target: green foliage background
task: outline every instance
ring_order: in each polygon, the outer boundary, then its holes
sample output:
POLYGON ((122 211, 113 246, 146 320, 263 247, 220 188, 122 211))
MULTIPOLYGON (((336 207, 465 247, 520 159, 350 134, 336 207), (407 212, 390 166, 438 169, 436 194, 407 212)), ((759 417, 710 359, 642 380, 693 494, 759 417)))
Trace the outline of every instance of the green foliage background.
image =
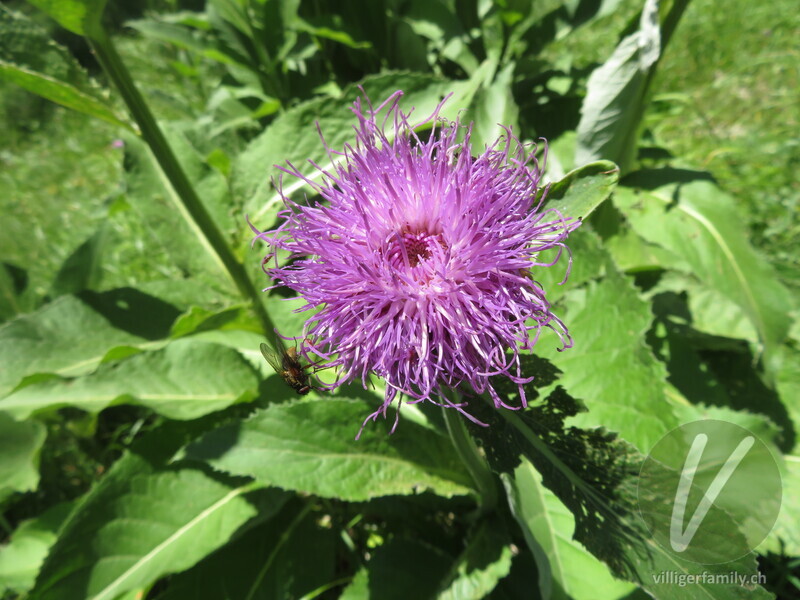
POLYGON ((684 1, 356 0, 347 3, 289 0, 112 3, 38 1, 0 6, 0 215, 0 597, 37 599, 328 598, 571 599, 797 597, 800 593, 800 379, 798 161, 800 18, 792 3, 684 1), (203 229, 185 213, 185 198, 158 161, 97 58, 105 60, 107 29, 189 181, 232 255, 258 289, 266 285, 243 215, 264 229, 274 224, 279 205, 270 180, 281 162, 327 161, 314 123, 334 148, 352 139, 351 103, 360 84, 374 101, 403 88, 405 106, 424 114, 451 92, 444 116, 474 121, 477 144, 492 142, 508 124, 525 139, 548 138, 549 205, 586 222, 569 240, 575 264, 566 286, 559 268, 536 274, 575 338, 575 348, 559 354, 558 341, 544 336, 525 365, 533 407, 517 415, 487 411, 488 431, 466 425, 430 406, 406 409, 397 433, 387 436, 393 420, 369 425, 358 443, 352 437, 382 396, 381 383, 298 399, 265 364, 258 349, 272 322, 288 335, 299 334, 303 320, 277 290, 260 296, 257 311, 203 229), (772 446, 783 473, 784 497, 778 523, 757 552, 725 566, 680 563, 651 543, 637 513, 635 483, 643 454, 675 425, 704 417, 744 425, 772 446), (765 573, 765 587, 658 585, 651 575, 663 571, 765 573))

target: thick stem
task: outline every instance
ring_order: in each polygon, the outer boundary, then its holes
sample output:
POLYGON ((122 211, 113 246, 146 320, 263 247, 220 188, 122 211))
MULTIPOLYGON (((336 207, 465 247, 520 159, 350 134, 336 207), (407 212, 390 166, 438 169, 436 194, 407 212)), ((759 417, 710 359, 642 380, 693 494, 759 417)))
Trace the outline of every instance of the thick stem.
MULTIPOLYGON (((485 459, 480 453, 474 441, 467 431, 463 418, 453 407, 443 407, 443 414, 448 433, 459 456, 476 484, 480 499, 480 512, 485 513, 491 511, 496 506, 498 495, 496 483, 491 470, 485 459)), ((452 403, 458 402, 457 392, 450 391, 452 403)))
POLYGON ((86 35, 103 69, 116 86, 140 129, 142 137, 148 145, 185 211, 189 216, 213 255, 230 278, 243 298, 250 303, 265 333, 272 336, 274 325, 261 302, 260 295, 243 266, 236 258, 222 233, 206 209, 176 158, 150 110, 104 29, 97 23, 86 35))

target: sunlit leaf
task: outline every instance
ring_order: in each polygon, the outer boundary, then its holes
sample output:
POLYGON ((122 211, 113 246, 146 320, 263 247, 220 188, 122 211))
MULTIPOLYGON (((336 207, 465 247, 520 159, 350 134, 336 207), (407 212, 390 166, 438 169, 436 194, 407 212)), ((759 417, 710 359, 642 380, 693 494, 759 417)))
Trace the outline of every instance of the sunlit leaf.
MULTIPOLYGON (((126 591, 149 585, 162 575, 184 570, 225 543, 237 529, 257 514, 257 507, 247 499, 248 486, 224 484, 198 471, 188 469, 160 470, 138 455, 132 454, 120 460, 66 522, 43 567, 34 589, 29 597, 33 600, 70 600, 74 599, 113 600, 126 591)), ((285 499, 279 491, 264 491, 270 495, 263 504, 267 510, 275 511, 285 499)))
POLYGON ((9 542, 0 549, 0 592, 25 592, 32 588, 41 566, 50 548, 56 540, 58 530, 73 508, 73 502, 59 504, 47 510, 34 519, 23 522, 14 532, 9 542))
POLYGON ((214 344, 189 339, 174 341, 161 350, 135 354, 122 361, 103 364, 94 373, 76 378, 50 378, 25 385, 0 401, 0 409, 19 418, 65 406, 71 406, 94 413, 114 404, 140 404, 173 419, 192 419, 224 408, 239 401, 254 399, 260 378, 254 370, 236 351, 214 344))
POLYGON ((610 197, 617 185, 619 178, 619 169, 614 163, 607 161, 598 161, 578 168, 568 173, 560 180, 551 184, 545 199, 545 208, 554 208, 567 218, 585 218, 590 214, 603 202, 610 197))
MULTIPOLYGON (((523 530, 527 541, 541 548, 546 564, 541 566, 538 559, 540 586, 542 590, 542 568, 548 568, 551 575, 550 596, 553 600, 593 600, 600 598, 611 600, 625 597, 635 589, 633 585, 613 578, 606 567, 573 538, 575 523, 573 515, 553 493, 542 485, 541 476, 525 458, 515 471, 513 477, 503 476, 513 513, 523 530)), ((547 597, 543 588, 542 595, 547 597)))
POLYGON ((216 469, 239 475, 254 477, 260 483, 319 495, 356 501, 393 494, 413 494, 427 489, 446 497, 469 493, 470 479, 447 438, 409 421, 399 424, 405 435, 389 436, 381 423, 366 426, 359 441, 353 440, 361 423, 373 410, 366 402, 336 398, 277 404, 259 412, 243 423, 228 425, 208 434, 187 448, 187 458, 205 461, 216 469))
POLYGON ((771 355, 788 334, 794 302, 789 292, 778 279, 772 267, 750 245, 732 199, 711 182, 699 177, 692 178, 690 172, 674 172, 671 178, 668 172, 643 172, 631 178, 630 186, 641 185, 640 189, 627 187, 618 191, 614 201, 637 232, 644 239, 669 251, 673 257, 669 267, 690 273, 704 285, 738 305, 757 331, 765 352, 768 368, 771 355))
POLYGON ((155 341, 168 335, 170 326, 179 313, 173 306, 130 288, 99 294, 85 294, 80 297, 66 296, 58 299, 35 312, 0 326, 0 397, 8 394, 24 376, 40 373, 52 373, 62 376, 74 376, 93 371, 111 348, 125 345, 143 348, 156 345, 155 341))

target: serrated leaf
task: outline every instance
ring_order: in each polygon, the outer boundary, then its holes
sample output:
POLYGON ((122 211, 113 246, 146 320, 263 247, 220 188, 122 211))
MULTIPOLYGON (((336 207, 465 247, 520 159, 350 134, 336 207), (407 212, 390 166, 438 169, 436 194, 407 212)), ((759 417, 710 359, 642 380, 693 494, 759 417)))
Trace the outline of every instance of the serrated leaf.
POLYGON ((187 339, 174 341, 161 350, 138 353, 122 361, 102 364, 94 373, 73 379, 50 378, 21 387, 0 402, 0 409, 20 418, 65 406, 73 406, 92 413, 98 412, 111 405, 123 403, 144 405, 171 419, 193 419, 224 408, 238 401, 255 398, 260 378, 252 367, 235 351, 219 345, 187 339))
MULTIPOLYGON (((113 600, 126 591, 148 586, 163 575, 184 570, 228 541, 233 533, 258 513, 256 507, 244 497, 249 487, 222 483, 198 471, 189 469, 161 470, 138 455, 129 454, 118 462, 65 523, 30 596, 31 600, 113 600)), ((274 509, 282 504, 284 495, 274 490, 268 503, 274 509)))
MULTIPOLYGON (((583 401, 589 410, 575 417, 574 424, 583 427, 605 427, 619 434, 644 453, 666 433, 679 424, 664 393, 667 372, 663 364, 654 357, 644 338, 653 318, 649 303, 642 298, 632 281, 618 272, 605 251, 600 248, 594 234, 578 231, 584 241, 572 249, 575 263, 585 263, 598 274, 606 273, 601 280, 588 280, 584 287, 571 289, 563 296, 562 304, 567 308, 558 313, 567 325, 573 341, 573 347, 561 352, 558 340, 542 336, 536 347, 536 354, 550 360, 563 374, 557 382, 573 396, 583 401)), ((536 273, 536 278, 544 283, 558 279, 563 273, 536 273)))
POLYGON ((167 335, 172 322, 180 313, 171 305, 135 290, 122 289, 100 294, 85 294, 80 297, 64 296, 47 305, 38 311, 14 320, 0 327, 0 396, 5 396, 26 376, 38 373, 52 373, 62 376, 74 376, 89 372, 96 368, 108 351, 118 346, 146 347, 153 344, 151 340, 167 335))
POLYGON ((590 214, 602 203, 611 196, 619 180, 619 168, 613 163, 609 161, 597 161, 572 170, 557 182, 551 184, 545 198, 544 208, 551 208, 556 209, 567 218, 585 218, 590 214))
POLYGON ((470 478, 446 437, 408 421, 402 422, 403 435, 387 436, 384 427, 366 426, 359 441, 353 440, 360 424, 373 410, 366 402, 338 398, 294 402, 270 407, 256 413, 244 423, 228 425, 206 435, 188 447, 185 454, 188 458, 206 462, 215 468, 233 474, 253 477, 261 484, 352 501, 360 501, 387 495, 411 494, 428 489, 445 497, 469 493, 470 478))
MULTIPOLYGON (((546 563, 542 565, 537 556, 542 596, 554 600, 594 600, 599 597, 610 600, 627 597, 635 588, 632 584, 615 579, 604 565, 573 538, 575 527, 574 517, 559 499, 541 483, 541 476, 525 458, 512 477, 503 474, 503 478, 512 511, 528 542, 542 549, 546 563), (552 578, 552 586, 542 586, 542 569, 547 569, 552 578)), ((535 557, 537 552, 531 549, 535 557)))
POLYGON ((35 421, 21 422, 15 421, 10 414, 0 411, 0 500, 5 498, 12 491, 33 491, 39 483, 38 456, 46 437, 46 428, 40 423, 35 421))
POLYGON ((771 266, 750 245, 731 198, 710 181, 691 177, 691 173, 643 172, 631 177, 631 186, 641 185, 643 189, 621 188, 615 196, 615 203, 643 239, 667 249, 674 258, 670 267, 691 273, 706 286, 737 304, 757 330, 769 365, 771 356, 786 337, 791 323, 790 315, 794 302, 789 292, 780 282, 771 266))

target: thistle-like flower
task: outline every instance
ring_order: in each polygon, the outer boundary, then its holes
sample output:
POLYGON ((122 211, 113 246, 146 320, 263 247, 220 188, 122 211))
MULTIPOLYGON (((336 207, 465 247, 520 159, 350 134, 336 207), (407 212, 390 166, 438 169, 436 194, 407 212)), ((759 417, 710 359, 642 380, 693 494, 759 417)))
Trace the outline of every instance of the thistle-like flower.
POLYGON ((357 99, 351 109, 357 118, 356 143, 339 152, 325 146, 336 171, 322 170, 319 183, 306 176, 290 163, 281 171, 305 181, 321 200, 297 204, 283 194, 282 224, 274 231, 255 233, 272 247, 264 262, 264 271, 278 283, 296 291, 307 303, 298 310, 320 309, 306 321, 300 350, 309 360, 312 353, 327 359, 338 375, 329 390, 358 378, 366 386, 371 372, 387 382, 384 404, 364 421, 382 416, 396 398, 409 403, 430 401, 466 412, 463 402, 452 402, 443 390, 458 389, 465 395, 489 393, 496 407, 517 408, 526 406, 523 384, 531 381, 520 372, 520 352, 532 349, 544 327, 555 331, 564 347, 572 346, 566 327, 553 313, 535 276, 537 268, 553 266, 565 249, 564 238, 581 223, 552 210, 540 210, 544 195, 539 188, 541 173, 534 146, 521 144, 507 128, 503 137, 475 158, 470 145, 471 127, 438 118, 442 103, 428 119, 414 125, 398 105, 403 93, 399 90, 377 107, 357 99), (519 386, 519 406, 510 406, 495 392, 490 377, 504 374, 519 386), (278 249, 291 253, 288 263, 281 266, 276 259, 278 249), (556 247, 555 259, 544 261, 539 253, 556 247))

